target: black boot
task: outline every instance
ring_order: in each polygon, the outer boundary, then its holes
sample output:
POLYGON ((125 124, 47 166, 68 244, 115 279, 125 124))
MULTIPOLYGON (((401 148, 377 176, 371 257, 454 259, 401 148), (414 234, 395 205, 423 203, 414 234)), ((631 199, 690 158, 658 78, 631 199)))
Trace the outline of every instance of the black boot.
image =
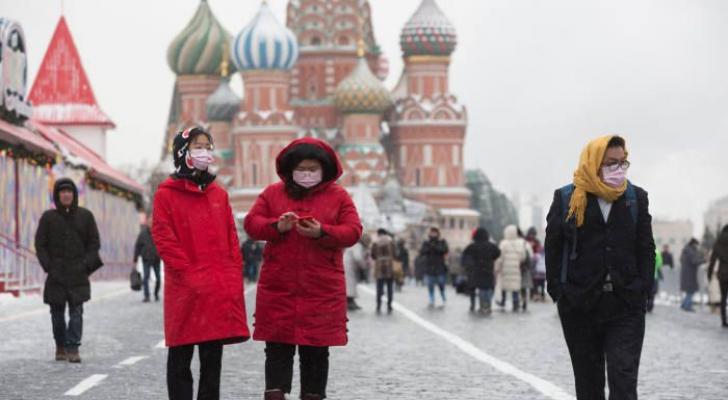
POLYGON ((264 400, 286 400, 285 394, 282 390, 276 389, 274 390, 268 390, 264 392, 264 400))

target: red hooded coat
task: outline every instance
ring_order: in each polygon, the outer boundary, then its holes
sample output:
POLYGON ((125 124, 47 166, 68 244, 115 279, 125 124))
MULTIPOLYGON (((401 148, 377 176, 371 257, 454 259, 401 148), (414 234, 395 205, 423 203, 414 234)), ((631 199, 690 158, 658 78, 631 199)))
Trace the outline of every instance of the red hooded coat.
POLYGON ((356 208, 347 191, 334 182, 342 175, 342 167, 336 153, 325 142, 311 138, 302 138, 294 141, 279 154, 277 160, 277 169, 281 180, 281 157, 290 148, 305 143, 317 145, 324 149, 336 163, 337 173, 333 180, 324 182, 315 187, 310 194, 299 200, 289 197, 282 181, 268 186, 258 198, 245 219, 245 231, 255 239, 267 241, 257 292, 255 319, 254 340, 313 346, 344 346, 347 342, 346 326, 347 318, 346 289, 343 265, 343 249, 357 243, 362 233, 362 228, 356 208), (280 215, 290 211, 302 215, 311 215, 322 224, 323 238, 312 239, 299 235, 295 229, 280 235, 275 226, 280 215))
POLYGON ((153 240, 164 263, 165 276, 164 293, 164 316, 166 345, 170 347, 219 340, 229 343, 243 342, 249 338, 243 293, 242 263, 237 234, 227 193, 214 182, 202 190, 190 180, 169 178, 161 184, 155 195, 152 230, 153 240))

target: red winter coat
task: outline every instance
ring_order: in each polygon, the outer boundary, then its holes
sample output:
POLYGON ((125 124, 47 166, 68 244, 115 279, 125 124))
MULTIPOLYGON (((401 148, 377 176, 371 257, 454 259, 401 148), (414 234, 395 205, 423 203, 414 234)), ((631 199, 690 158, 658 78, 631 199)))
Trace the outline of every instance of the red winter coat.
POLYGON ((322 183, 303 199, 297 200, 288 197, 283 181, 268 186, 258 198, 245 219, 245 228, 248 234, 255 239, 267 241, 257 291, 255 319, 254 340, 313 346, 344 346, 347 342, 346 324, 347 320, 346 287, 343 265, 343 250, 357 243, 362 233, 361 223, 355 207, 347 191, 334 182, 342 175, 342 167, 333 149, 319 139, 303 138, 294 141, 278 155, 277 164, 279 176, 281 175, 281 157, 289 148, 304 143, 311 143, 321 146, 336 160, 337 174, 334 180, 322 183), (275 226, 279 216, 289 211, 312 216, 321 223, 324 236, 319 239, 312 239, 299 235, 295 229, 280 235, 275 226))
POLYGON ((214 182, 201 191, 191 180, 170 178, 161 184, 155 195, 152 230, 153 240, 164 263, 165 280, 164 289, 164 315, 166 343, 168 347, 219 340, 229 343, 243 342, 249 338, 243 293, 242 264, 237 234, 227 193, 214 182))

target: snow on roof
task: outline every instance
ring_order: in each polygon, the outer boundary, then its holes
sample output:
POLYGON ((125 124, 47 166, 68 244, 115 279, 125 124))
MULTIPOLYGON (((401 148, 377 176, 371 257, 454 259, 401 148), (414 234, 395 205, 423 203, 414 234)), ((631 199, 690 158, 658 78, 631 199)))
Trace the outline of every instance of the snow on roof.
POLYGON ((13 125, 1 119, 0 120, 0 137, 11 143, 21 144, 34 150, 39 150, 49 155, 55 155, 57 152, 53 145, 42 137, 25 128, 13 125))
POLYGON ((65 17, 61 16, 45 54, 29 96, 29 99, 34 106, 34 119, 49 124, 90 124, 114 127, 113 121, 101 110, 96 101, 90 82, 84 69, 77 49, 66 22, 65 17))

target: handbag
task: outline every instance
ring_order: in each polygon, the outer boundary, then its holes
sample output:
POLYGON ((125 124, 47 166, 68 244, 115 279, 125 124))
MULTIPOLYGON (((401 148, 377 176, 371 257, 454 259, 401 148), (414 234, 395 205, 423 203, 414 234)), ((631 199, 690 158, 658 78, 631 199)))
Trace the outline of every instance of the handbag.
POLYGON ((136 291, 140 291, 142 288, 142 278, 140 273, 135 269, 131 271, 130 276, 130 284, 131 290, 136 291))

